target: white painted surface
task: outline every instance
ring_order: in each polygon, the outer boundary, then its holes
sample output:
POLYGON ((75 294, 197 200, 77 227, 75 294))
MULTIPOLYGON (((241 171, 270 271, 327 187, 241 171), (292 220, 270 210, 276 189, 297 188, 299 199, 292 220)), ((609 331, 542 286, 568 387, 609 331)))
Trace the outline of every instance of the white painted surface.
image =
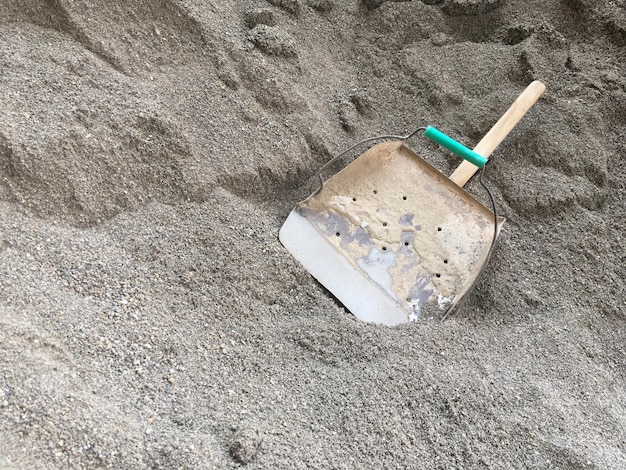
POLYGON ((293 209, 281 229, 279 235, 280 241, 305 268, 323 285, 330 291, 358 318, 363 321, 383 324, 391 326, 409 322, 408 316, 392 298, 360 271, 335 249, 331 243, 305 218, 293 209))

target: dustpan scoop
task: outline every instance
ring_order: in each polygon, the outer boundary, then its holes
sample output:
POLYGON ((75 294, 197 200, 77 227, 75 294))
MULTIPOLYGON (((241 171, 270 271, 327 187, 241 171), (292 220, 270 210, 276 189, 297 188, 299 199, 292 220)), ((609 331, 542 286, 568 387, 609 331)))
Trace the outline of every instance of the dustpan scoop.
POLYGON ((364 321, 395 325, 416 319, 432 306, 443 312, 458 303, 473 286, 487 260, 494 235, 494 214, 461 188, 483 163, 538 98, 545 88, 539 81, 532 83, 472 152, 433 128, 426 128, 426 135, 473 162, 464 161, 449 179, 399 141, 376 144, 341 171, 326 181, 319 190, 294 208, 280 231, 280 240, 301 263, 358 318, 364 321))

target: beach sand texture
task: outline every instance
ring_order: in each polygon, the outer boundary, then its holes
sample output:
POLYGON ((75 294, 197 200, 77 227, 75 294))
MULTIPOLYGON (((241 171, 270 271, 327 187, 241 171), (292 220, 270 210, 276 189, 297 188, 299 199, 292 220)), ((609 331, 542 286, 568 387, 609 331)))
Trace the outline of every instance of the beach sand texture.
MULTIPOLYGON (((626 469, 626 15, 625 0, 273 0, 267 1, 204 0, 5 0, 0 3, 0 469, 112 468, 389 469, 626 469), (528 84, 537 78, 546 84, 547 92, 498 149, 485 173, 506 223, 487 271, 462 307, 444 323, 429 318, 392 328, 358 322, 278 242, 278 230, 294 205, 308 195, 310 179, 322 164, 357 140, 383 133, 404 133, 429 123, 472 148, 528 84)), ((448 175, 459 160, 420 136, 408 146, 448 175)), ((483 202, 488 201, 476 180, 465 187, 483 202)))

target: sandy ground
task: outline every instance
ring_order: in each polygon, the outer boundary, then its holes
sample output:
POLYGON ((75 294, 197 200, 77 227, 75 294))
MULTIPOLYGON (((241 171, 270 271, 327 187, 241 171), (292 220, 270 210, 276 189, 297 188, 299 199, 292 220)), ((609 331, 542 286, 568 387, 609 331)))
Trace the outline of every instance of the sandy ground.
MULTIPOLYGON (((626 310, 624 238, 626 216, 626 8, 624 0, 436 0, 425 1, 289 0, 252 1, 148 0, 2 0, 0 14, 0 468, 269 468, 403 468, 626 469, 626 310), (485 174, 507 221, 490 265, 469 300, 446 323, 424 320, 391 329, 358 321, 304 270, 278 242, 278 229, 295 203, 307 196, 310 177, 332 155, 360 138, 432 124, 472 147, 532 79, 544 81, 549 90, 496 152, 485 174)), ((456 166, 456 158, 420 137, 409 145, 447 174, 456 166)), ((474 181, 467 189, 485 198, 474 181)))

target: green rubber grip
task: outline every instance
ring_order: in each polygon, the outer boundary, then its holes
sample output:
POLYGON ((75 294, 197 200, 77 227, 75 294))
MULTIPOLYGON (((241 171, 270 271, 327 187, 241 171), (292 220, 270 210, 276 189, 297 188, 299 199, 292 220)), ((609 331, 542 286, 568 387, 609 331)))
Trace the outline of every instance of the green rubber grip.
POLYGON ((425 136, 462 158, 480 168, 484 167, 488 160, 484 157, 474 152, 440 131, 429 125, 424 132, 425 136))

